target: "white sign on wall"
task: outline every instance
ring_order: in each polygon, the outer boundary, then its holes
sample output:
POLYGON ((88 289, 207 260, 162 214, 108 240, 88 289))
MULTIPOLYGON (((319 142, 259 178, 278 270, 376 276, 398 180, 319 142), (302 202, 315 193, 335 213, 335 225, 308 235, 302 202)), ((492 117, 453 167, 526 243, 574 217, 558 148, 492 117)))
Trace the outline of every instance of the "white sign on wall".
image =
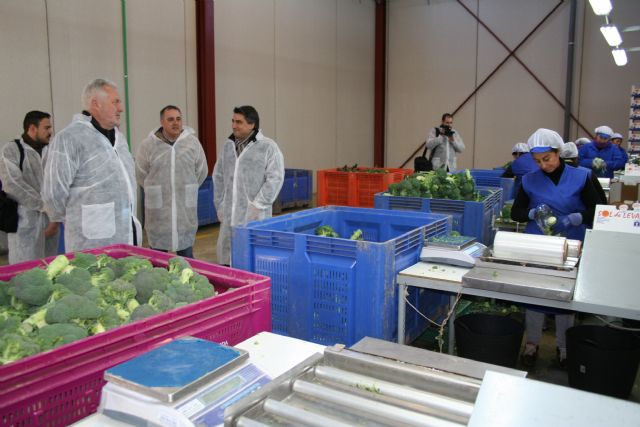
POLYGON ((615 206, 607 205, 597 205, 593 225, 593 230, 604 230, 640 234, 640 210, 618 210, 615 206))

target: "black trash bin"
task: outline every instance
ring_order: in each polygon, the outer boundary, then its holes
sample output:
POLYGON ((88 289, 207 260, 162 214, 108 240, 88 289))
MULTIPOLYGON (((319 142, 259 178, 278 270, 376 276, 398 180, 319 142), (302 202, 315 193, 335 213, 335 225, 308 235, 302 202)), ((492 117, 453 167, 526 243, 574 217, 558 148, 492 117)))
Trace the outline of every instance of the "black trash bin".
POLYGON ((567 361, 569 385, 575 388, 625 399, 629 396, 635 380, 640 360, 640 338, 629 332, 599 325, 581 325, 567 329, 567 361))
POLYGON ((455 320, 455 334, 458 356, 489 363, 510 367, 515 367, 517 362, 524 331, 524 327, 522 323, 510 317, 480 313, 461 316, 455 320))

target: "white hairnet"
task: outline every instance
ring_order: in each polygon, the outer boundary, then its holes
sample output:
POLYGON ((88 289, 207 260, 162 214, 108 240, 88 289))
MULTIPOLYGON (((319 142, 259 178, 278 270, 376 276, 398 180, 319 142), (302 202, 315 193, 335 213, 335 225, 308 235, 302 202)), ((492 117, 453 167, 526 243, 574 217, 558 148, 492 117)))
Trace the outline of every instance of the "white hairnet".
POLYGON ((591 142, 590 138, 582 137, 577 139, 576 139, 575 143, 577 147, 579 147, 583 145, 591 142))
POLYGON ((598 134, 602 134, 611 136, 613 134, 613 130, 608 126, 600 126, 595 129, 595 133, 598 134))
POLYGON ((522 142, 519 142, 514 145, 512 149, 512 154, 517 153, 524 153, 529 152, 529 148, 527 144, 522 142))
POLYGON ((540 128, 533 133, 529 138, 527 142, 531 152, 544 152, 553 149, 561 150, 564 144, 562 137, 555 131, 543 128, 540 128))
POLYGON ((566 159, 572 159, 578 157, 578 150, 576 144, 573 142, 569 142, 565 143, 561 152, 560 157, 566 159))
POLYGON ((611 139, 623 139, 623 136, 619 133, 614 133, 611 135, 611 139))

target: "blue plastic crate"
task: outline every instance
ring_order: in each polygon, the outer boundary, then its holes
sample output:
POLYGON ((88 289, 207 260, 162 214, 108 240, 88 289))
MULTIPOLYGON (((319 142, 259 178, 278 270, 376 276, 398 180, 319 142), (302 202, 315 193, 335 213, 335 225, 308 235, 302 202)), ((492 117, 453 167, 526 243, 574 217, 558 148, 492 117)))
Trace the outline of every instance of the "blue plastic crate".
POLYGON ((410 197, 392 196, 381 193, 376 194, 374 199, 375 207, 381 209, 417 211, 445 214, 452 216, 452 230, 456 231, 465 236, 473 236, 486 245, 492 244, 494 235, 492 224, 494 216, 501 206, 502 190, 498 188, 492 189, 479 188, 480 195, 487 196, 481 202, 471 201, 440 199, 432 199, 417 197, 410 197))
POLYGON ((197 207, 198 219, 198 225, 201 226, 218 222, 217 214, 214 206, 213 199, 214 188, 213 184, 212 177, 208 176, 198 190, 198 203, 197 207))
POLYGON ((515 178, 504 178, 501 176, 504 170, 490 170, 472 169, 470 172, 475 181, 477 186, 488 187, 500 187, 503 191, 502 204, 503 206, 505 201, 513 199, 515 196, 514 192, 515 188, 515 178))
MULTIPOLYGON (((393 341, 397 339, 397 297, 396 274, 417 262, 426 237, 448 233, 450 225, 450 219, 443 215, 423 213, 386 211, 377 209, 325 206, 284 215, 234 228, 232 240, 232 267, 267 275, 272 281, 272 330, 277 333, 327 345, 338 343, 350 345, 367 336, 393 341), (322 225, 331 225, 339 235, 349 237, 357 228, 363 231, 364 241, 314 236, 315 229, 322 225)), ((426 326, 425 321, 414 312, 409 312, 406 325, 407 336, 416 338, 426 326)), ((419 291, 416 287, 408 298, 414 304, 420 302, 419 291)))
POLYGON ((278 196, 273 205, 273 210, 275 214, 284 209, 296 207, 310 206, 312 199, 312 171, 301 169, 285 169, 285 176, 282 188, 278 196))

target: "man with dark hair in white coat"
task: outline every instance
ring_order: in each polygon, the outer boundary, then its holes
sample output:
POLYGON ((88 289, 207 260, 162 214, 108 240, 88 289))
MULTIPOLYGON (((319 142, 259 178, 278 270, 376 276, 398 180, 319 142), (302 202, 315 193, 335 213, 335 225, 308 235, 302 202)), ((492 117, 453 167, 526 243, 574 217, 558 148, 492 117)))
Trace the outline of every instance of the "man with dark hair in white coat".
POLYGON ((284 180, 284 165, 283 156, 277 144, 272 140, 264 136, 260 130, 258 113, 253 106, 234 107, 232 122, 232 133, 227 140, 215 165, 213 174, 214 188, 214 203, 221 223, 217 246, 217 257, 220 264, 229 265, 231 257, 231 227, 256 220, 272 217, 272 205, 278 195, 284 180))
POLYGON ((43 165, 53 128, 48 113, 34 110, 27 113, 23 121, 23 128, 24 132, 20 138, 5 144, 0 151, 0 178, 3 190, 14 200, 18 203, 18 228, 15 233, 8 233, 9 264, 38 259, 57 254, 59 231, 57 222, 50 222, 45 212, 42 198, 40 193, 43 185, 43 165))
POLYGON ((199 187, 207 177, 208 171, 204 150, 193 129, 183 125, 181 109, 173 105, 168 105, 161 110, 160 115, 161 126, 151 131, 147 138, 143 141, 136 157, 136 177, 145 194, 145 228, 150 246, 154 249, 174 252, 178 255, 193 258, 193 246, 198 226, 197 205, 199 187))

